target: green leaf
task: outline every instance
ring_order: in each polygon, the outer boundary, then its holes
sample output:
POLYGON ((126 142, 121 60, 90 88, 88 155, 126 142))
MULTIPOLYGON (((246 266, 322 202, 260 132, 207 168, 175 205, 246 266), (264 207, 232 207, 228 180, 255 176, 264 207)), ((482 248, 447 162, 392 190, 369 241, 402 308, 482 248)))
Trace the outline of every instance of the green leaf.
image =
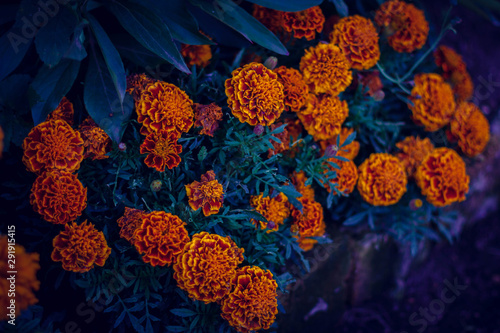
POLYGON ((113 13, 124 28, 128 32, 145 47, 170 63, 180 70, 189 74, 190 72, 174 42, 167 26, 156 15, 145 8, 132 3, 123 1, 124 2, 112 2, 108 3, 108 7, 113 13))
MULTIPOLYGON (((348 145, 354 141, 356 137, 356 131, 353 131, 346 139, 341 145, 340 148, 344 147, 348 145)), ((340 137, 340 136, 341 135, 337 136, 340 137)))
POLYGON ((46 65, 41 68, 32 83, 28 92, 34 124, 36 125, 44 121, 50 112, 57 108, 60 101, 68 92, 71 88, 78 74, 80 65, 79 61, 63 59, 55 66, 50 68, 46 65))
POLYGON ((338 13, 341 17, 345 17, 349 15, 348 12, 348 7, 345 2, 344 0, 330 0, 334 5, 338 13))
POLYGON ((124 57, 136 64, 140 66, 145 68, 149 75, 156 78, 158 73, 154 73, 154 67, 165 63, 166 61, 147 49, 141 44, 127 34, 119 34, 117 35, 112 35, 111 39, 114 45, 123 57, 124 57))
POLYGON ((300 11, 307 9, 314 6, 320 5, 324 0, 285 0, 287 1, 279 0, 246 0, 248 1, 267 8, 271 8, 276 10, 293 12, 300 11))
POLYGON ((64 58, 81 61, 88 55, 84 46, 85 36, 83 29, 87 24, 87 21, 82 21, 74 30, 72 39, 71 44, 69 48, 65 53, 64 58))
POLYGON ((176 315, 182 317, 188 317, 196 315, 197 313, 191 310, 187 309, 177 308, 179 309, 172 309, 169 311, 176 315))
POLYGON ((342 223, 344 224, 342 225, 349 226, 355 225, 359 223, 368 215, 368 211, 366 211, 354 215, 347 219, 342 223))
POLYGON ((191 3, 217 19, 233 28, 249 40, 254 42, 266 48, 279 54, 286 55, 290 54, 276 36, 257 20, 243 9, 230 0, 216 0, 212 1, 198 0, 190 0, 191 3))
POLYGON ((84 101, 86 109, 93 120, 109 135, 111 139, 118 143, 120 142, 127 122, 132 114, 134 102, 132 97, 127 93, 122 104, 113 83, 111 75, 108 70, 104 61, 99 54, 95 54, 97 50, 93 49, 93 56, 90 60, 89 66, 85 80, 84 93, 84 101))
POLYGON ((126 82, 126 77, 124 67, 120 55, 104 30, 96 19, 91 14, 87 14, 87 19, 89 20, 90 26, 96 38, 111 76, 118 95, 121 103, 125 99, 126 82))
POLYGON ((168 332, 183 332, 187 330, 188 328, 180 326, 167 326, 166 328, 168 332))

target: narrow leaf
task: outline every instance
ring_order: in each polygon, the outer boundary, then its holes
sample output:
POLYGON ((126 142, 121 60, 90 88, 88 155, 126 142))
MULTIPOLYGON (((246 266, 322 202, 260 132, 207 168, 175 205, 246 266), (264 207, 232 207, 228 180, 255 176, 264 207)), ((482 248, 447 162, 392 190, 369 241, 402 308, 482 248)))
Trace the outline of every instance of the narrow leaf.
POLYGON ((292 12, 301 11, 309 8, 315 6, 320 5, 324 0, 289 0, 285 1, 281 0, 246 0, 248 1, 264 7, 282 11, 287 11, 292 12))

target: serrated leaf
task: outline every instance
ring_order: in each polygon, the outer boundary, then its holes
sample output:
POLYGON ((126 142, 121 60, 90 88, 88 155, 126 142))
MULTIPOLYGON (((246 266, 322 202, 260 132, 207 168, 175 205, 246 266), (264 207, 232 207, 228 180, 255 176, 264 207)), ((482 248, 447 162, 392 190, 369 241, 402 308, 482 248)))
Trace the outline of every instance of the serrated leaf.
POLYGON ((125 316, 126 312, 127 311, 122 311, 122 312, 118 317, 115 322, 113 327, 116 328, 118 327, 123 320, 125 316))
POLYGON ((192 316, 197 315, 197 313, 191 310, 187 309, 177 308, 179 309, 172 309, 169 311, 176 315, 182 317, 188 317, 192 316))

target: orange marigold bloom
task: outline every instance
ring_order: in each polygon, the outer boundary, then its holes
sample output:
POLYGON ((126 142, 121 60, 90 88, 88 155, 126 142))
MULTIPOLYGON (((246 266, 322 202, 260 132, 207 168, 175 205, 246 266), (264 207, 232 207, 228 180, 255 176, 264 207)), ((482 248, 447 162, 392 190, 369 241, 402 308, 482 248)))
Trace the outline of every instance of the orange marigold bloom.
POLYGON ((0 293, 3 297, 0 297, 0 320, 5 320, 9 318, 7 316, 10 310, 7 307, 11 306, 10 297, 7 297, 10 289, 10 281, 6 279, 11 276, 6 272, 14 270, 8 267, 12 262, 12 257, 9 258, 9 252, 14 252, 15 258, 15 269, 16 273, 15 288, 15 317, 19 316, 21 312, 26 309, 31 305, 36 304, 38 300, 33 292, 40 289, 40 282, 37 280, 36 273, 40 269, 38 253, 26 253, 25 248, 21 245, 8 242, 8 237, 4 235, 0 235, 0 293))
POLYGON ((269 329, 274 321, 278 312, 277 305, 277 284, 269 270, 263 270, 256 266, 246 266, 237 270, 235 275, 230 283, 234 286, 228 296, 222 299, 221 304, 221 316, 233 327, 239 332, 246 333, 252 331, 269 329))
POLYGON ((55 169, 44 173, 37 177, 31 189, 30 202, 35 212, 39 213, 46 221, 56 224, 65 224, 75 220, 79 216, 81 215, 87 204, 87 191, 78 179, 76 175, 69 172, 55 169))
POLYGON ((370 204, 376 206, 386 206, 394 204, 398 202, 407 190, 407 176, 403 164, 394 156, 384 153, 374 153, 360 165, 358 169, 359 175, 357 188, 364 200, 370 204))
POLYGON ((140 133, 145 135, 165 129, 170 131, 187 132, 192 127, 194 115, 192 107, 193 103, 186 93, 176 86, 169 83, 158 81, 147 85, 142 92, 140 96, 139 105, 137 109, 138 121, 143 124, 140 133))
POLYGON ((192 240, 185 245, 182 253, 177 261, 173 265, 174 273, 174 277, 179 287, 187 292, 191 298, 207 303, 219 301, 229 293, 231 289, 231 281, 236 273, 237 266, 244 260, 243 254, 245 250, 238 247, 229 236, 223 237, 216 234, 210 234, 206 232, 201 232, 193 235, 192 240))
POLYGON ((121 237, 134 244, 134 235, 135 231, 141 226, 142 222, 142 218, 145 213, 144 211, 137 209, 125 207, 124 215, 117 220, 117 223, 120 228, 120 237, 121 237))
POLYGON ((289 111, 297 112, 306 104, 307 100, 308 92, 308 88, 304 80, 302 74, 298 70, 282 66, 275 69, 274 68, 274 72, 278 74, 278 81, 283 84, 285 97, 284 102, 286 109, 289 111))
POLYGON ((311 185, 305 185, 307 178, 304 171, 296 172, 294 171, 290 178, 297 191, 301 193, 303 197, 309 198, 310 200, 314 200, 315 194, 314 190, 311 185))
MULTIPOLYGON (((354 140, 349 144, 341 148, 337 147, 337 134, 332 138, 327 140, 323 140, 319 141, 322 155, 327 151, 328 148, 332 149, 336 151, 336 156, 344 157, 350 160, 354 160, 357 156, 359 152, 360 147, 360 143, 358 141, 354 140)), ((342 127, 340 134, 340 145, 342 145, 350 134, 354 132, 353 128, 342 127)))
POLYGON ((426 131, 436 131, 449 123, 455 111, 456 106, 451 87, 443 79, 440 75, 432 73, 428 74, 417 74, 414 79, 415 85, 411 92, 410 99, 413 105, 409 103, 408 106, 412 112, 414 121, 418 124, 423 125, 426 131))
POLYGON ((397 0, 393 0, 383 3, 377 11, 375 17, 375 21, 379 26, 384 27, 386 32, 389 36, 388 43, 396 52, 412 52, 423 47, 427 39, 429 30, 429 26, 423 11, 417 8, 412 4, 397 0))
POLYGON ((458 106, 450 125, 451 134, 458 139, 458 145, 464 154, 470 157, 473 157, 481 153, 485 148, 490 138, 490 132, 489 123, 487 119, 478 107, 472 103, 468 102, 462 102, 458 106))
POLYGON ((57 108, 48 114, 46 121, 47 120, 55 120, 57 119, 66 121, 70 126, 72 126, 74 122, 74 111, 73 104, 65 97, 63 97, 60 102, 57 108))
POLYGON ((285 108, 284 103, 284 91, 283 86, 278 80, 278 75, 261 64, 257 63, 251 63, 232 71, 232 78, 225 80, 225 91, 228 98, 228 104, 234 116, 238 118, 242 123, 246 122, 253 126, 257 125, 268 126, 275 122, 285 108))
POLYGON ((456 201, 465 201, 465 195, 469 189, 469 177, 466 172, 466 167, 464 162, 460 156, 453 150, 445 147, 434 149, 423 161, 417 169, 415 176, 416 181, 422 192, 426 197, 428 202, 438 207, 446 206, 456 201))
MULTIPOLYGON (((334 167, 325 162, 325 173, 333 171, 336 173, 336 177, 329 180, 331 184, 337 184, 336 189, 340 192, 346 195, 352 193, 356 185, 358 178, 358 170, 354 162, 350 161, 342 161, 335 158, 331 158, 327 160, 338 165, 341 169, 332 168, 334 167)), ((331 192, 331 187, 327 184, 324 185, 328 192, 331 192)), ((334 195, 338 194, 334 190, 334 195)))
POLYGON ((215 177, 215 174, 213 170, 208 170, 205 174, 201 175, 201 182, 195 181, 188 185, 185 185, 187 195, 189 199, 189 205, 195 211, 202 207, 203 214, 206 216, 217 214, 222 206, 223 202, 224 194, 223 186, 218 181, 215 177))
MULTIPOLYGON (((269 159, 273 155, 282 153, 286 151, 290 148, 290 136, 286 127, 285 127, 282 132, 277 134, 273 134, 272 136, 278 139, 281 143, 276 142, 275 140, 271 139, 269 141, 273 147, 273 149, 269 149, 268 151, 268 155, 269 159)), ((272 131, 284 124, 280 122, 273 124, 270 126, 270 130, 272 131)))
POLYGON ((144 161, 147 166, 154 168, 159 172, 163 172, 167 166, 170 170, 171 169, 179 165, 181 159, 179 155, 182 151, 182 146, 176 143, 180 137, 180 133, 176 131, 161 130, 158 132, 153 132, 146 137, 140 148, 140 153, 143 154, 147 153, 148 154, 144 161))
POLYGON ((379 38, 376 29, 371 20, 358 15, 341 18, 336 25, 335 23, 334 29, 330 35, 330 41, 340 47, 354 69, 368 69, 374 66, 378 61, 380 57, 380 51, 378 43, 379 38))
POLYGON ((286 32, 293 32, 293 37, 299 39, 304 37, 308 40, 311 40, 315 38, 316 32, 320 33, 323 29, 325 18, 321 9, 318 5, 305 10, 296 12, 282 12, 282 26, 286 32))
POLYGON ((310 94, 308 103, 306 109, 300 111, 297 114, 307 132, 314 137, 314 140, 326 140, 340 134, 342 125, 349 113, 348 105, 346 101, 342 101, 336 96, 324 94, 318 96, 310 94))
POLYGON ((148 85, 157 82, 152 78, 148 77, 145 73, 141 74, 133 74, 126 77, 127 85, 126 92, 132 96, 134 100, 136 111, 139 107, 140 97, 142 93, 148 85))
POLYGON ((443 71, 443 77, 448 80, 452 72, 457 71, 466 71, 466 65, 462 58, 456 51, 449 47, 441 45, 434 51, 434 56, 437 67, 438 65, 443 71))
POLYGON ((211 50, 210 45, 189 45, 183 44, 181 47, 181 54, 186 60, 188 66, 190 67, 194 65, 204 68, 209 64, 212 57, 212 53, 211 50))
POLYGON ((222 108, 213 103, 206 105, 195 103, 194 106, 194 112, 195 120, 194 127, 203 127, 199 134, 205 134, 209 136, 213 137, 214 133, 219 127, 219 121, 223 118, 222 108))
POLYGON ((298 232, 298 238, 299 246, 305 251, 310 250, 318 241, 307 237, 316 237, 323 236, 325 232, 325 227, 323 212, 323 208, 320 203, 317 202, 313 199, 304 196, 297 198, 303 206, 302 213, 293 206, 291 214, 293 222, 291 229, 296 229, 298 232))
POLYGON ((317 46, 309 48, 301 59, 300 64, 300 69, 303 75, 305 82, 308 84, 310 92, 315 94, 322 93, 337 95, 342 92, 351 84, 352 78, 351 66, 348 60, 339 47, 333 44, 319 43, 317 46))
POLYGON ((361 85, 368 89, 367 94, 377 101, 382 100, 385 96, 383 90, 383 84, 381 80, 379 71, 370 71, 372 72, 367 72, 360 74, 360 81, 361 85))
POLYGON ((431 153, 434 148, 434 146, 428 138, 421 139, 418 137, 410 136, 401 141, 396 143, 396 147, 400 149, 400 152, 395 155, 401 162, 405 168, 408 177, 412 179, 417 168, 428 154, 431 153))
POLYGON ((111 149, 112 142, 110 138, 100 127, 89 117, 83 121, 78 130, 80 133, 84 141, 84 145, 85 149, 84 158, 92 158, 92 160, 101 159, 105 159, 109 157, 107 154, 111 149))
POLYGON ((466 71, 455 71, 451 73, 450 82, 453 88, 453 91, 456 96, 458 101, 466 101, 470 99, 473 95, 474 87, 470 74, 466 71))
POLYGON ((250 200, 250 204, 255 210, 266 218, 268 222, 259 221, 252 219, 251 222, 262 230, 267 229, 266 233, 279 230, 280 225, 284 224, 284 220, 290 215, 290 210, 288 200, 286 196, 282 193, 273 198, 269 197, 263 197, 262 193, 257 196, 251 196, 250 200))
POLYGON ((54 169, 58 169, 72 172, 80 168, 80 164, 83 159, 84 147, 84 142, 79 133, 71 128, 68 123, 62 120, 49 120, 42 123, 33 128, 24 140, 23 144, 24 154, 22 159, 28 170, 39 174, 45 170, 54 169))
POLYGON ((75 221, 71 224, 65 224, 65 230, 60 232, 53 240, 54 249, 51 255, 52 260, 56 262, 61 261, 63 269, 78 273, 82 273, 87 272, 93 268, 94 264, 100 266, 104 265, 111 252, 111 248, 107 244, 104 234, 100 231, 96 230, 94 225, 86 220, 78 226, 75 221))
POLYGON ((284 12, 261 6, 254 4, 253 7, 253 11, 252 15, 267 28, 275 34, 279 33, 282 29, 283 14, 284 12))
POLYGON ((143 214, 142 223, 135 231, 133 237, 135 239, 134 244, 138 252, 144 256, 142 258, 145 263, 149 263, 153 266, 161 265, 159 266, 169 265, 175 262, 177 258, 182 252, 184 247, 189 241, 189 236, 185 227, 186 223, 181 220, 178 216, 161 211, 155 211, 143 214))

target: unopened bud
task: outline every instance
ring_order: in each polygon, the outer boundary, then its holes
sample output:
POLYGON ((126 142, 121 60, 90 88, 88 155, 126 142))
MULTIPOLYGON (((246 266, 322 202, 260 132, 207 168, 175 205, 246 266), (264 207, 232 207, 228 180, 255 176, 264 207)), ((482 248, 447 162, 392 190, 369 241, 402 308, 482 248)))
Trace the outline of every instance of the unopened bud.
POLYGON ((411 200, 409 205, 412 210, 416 210, 422 207, 423 205, 423 203, 421 199, 414 199, 412 200, 411 200))
POLYGON ((264 63, 264 66, 269 69, 272 70, 276 68, 278 61, 277 57, 271 56, 267 58, 264 63))
POLYGON ((150 185, 151 191, 156 192, 160 191, 162 186, 162 181, 157 179, 158 180, 153 180, 150 185))
POLYGON ((275 222, 271 221, 268 221, 267 226, 268 229, 274 229, 276 226, 275 222))
POLYGON ((118 149, 123 152, 125 152, 127 150, 127 146, 124 142, 120 142, 118 145, 118 149))
POLYGON ((259 136, 263 134, 264 130, 264 126, 260 125, 256 125, 253 130, 254 134, 259 135, 259 136))
POLYGON ((329 145, 325 150, 325 156, 330 157, 336 156, 339 149, 337 145, 329 145))

